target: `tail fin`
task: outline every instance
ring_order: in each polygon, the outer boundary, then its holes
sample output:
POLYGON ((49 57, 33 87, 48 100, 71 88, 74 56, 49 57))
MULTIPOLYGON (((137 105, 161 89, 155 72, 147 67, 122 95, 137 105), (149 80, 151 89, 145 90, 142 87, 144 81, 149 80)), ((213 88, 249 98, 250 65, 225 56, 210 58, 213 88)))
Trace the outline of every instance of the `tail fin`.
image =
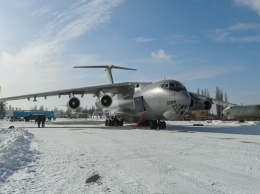
POLYGON ((104 68, 105 70, 106 72, 107 70, 107 77, 110 84, 114 84, 113 78, 111 70, 114 69, 128 70, 132 70, 136 71, 136 69, 129 68, 125 67, 116 66, 112 65, 102 65, 100 66, 75 66, 72 68, 104 68))

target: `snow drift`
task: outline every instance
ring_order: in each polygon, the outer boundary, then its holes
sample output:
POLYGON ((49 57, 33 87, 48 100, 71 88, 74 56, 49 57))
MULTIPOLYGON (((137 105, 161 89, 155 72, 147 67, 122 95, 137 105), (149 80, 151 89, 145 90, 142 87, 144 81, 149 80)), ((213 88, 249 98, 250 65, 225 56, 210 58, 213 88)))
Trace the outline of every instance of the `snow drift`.
POLYGON ((30 133, 26 130, 21 128, 16 129, 16 128, 12 129, 0 129, 0 182, 4 182, 11 175, 16 171, 24 167, 34 160, 37 154, 37 151, 31 149, 31 143, 34 139, 34 135, 30 133))

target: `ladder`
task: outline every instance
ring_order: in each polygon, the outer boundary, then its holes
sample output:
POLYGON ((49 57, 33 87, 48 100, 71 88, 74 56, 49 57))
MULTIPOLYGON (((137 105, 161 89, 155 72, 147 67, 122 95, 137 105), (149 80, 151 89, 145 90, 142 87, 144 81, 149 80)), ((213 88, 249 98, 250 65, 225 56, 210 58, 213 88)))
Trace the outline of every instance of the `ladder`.
POLYGON ((134 129, 138 129, 137 128, 141 122, 145 114, 145 110, 144 113, 143 111, 139 119, 134 128, 134 129))

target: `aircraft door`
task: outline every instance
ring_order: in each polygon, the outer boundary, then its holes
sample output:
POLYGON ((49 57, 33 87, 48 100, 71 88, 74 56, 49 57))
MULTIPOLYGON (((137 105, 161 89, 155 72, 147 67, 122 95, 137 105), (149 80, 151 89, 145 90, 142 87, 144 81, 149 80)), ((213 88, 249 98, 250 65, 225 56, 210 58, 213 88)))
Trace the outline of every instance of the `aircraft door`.
POLYGON ((136 112, 141 112, 146 111, 144 104, 144 101, 143 96, 138 96, 140 97, 136 97, 135 96, 134 101, 136 112))

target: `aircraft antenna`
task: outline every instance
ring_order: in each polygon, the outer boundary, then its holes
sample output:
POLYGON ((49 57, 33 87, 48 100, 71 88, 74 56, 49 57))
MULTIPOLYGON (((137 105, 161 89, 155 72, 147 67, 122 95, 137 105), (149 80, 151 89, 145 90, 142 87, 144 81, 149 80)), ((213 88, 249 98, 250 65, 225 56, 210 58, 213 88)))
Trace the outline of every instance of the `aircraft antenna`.
POLYGON ((116 66, 112 65, 102 65, 98 66, 75 66, 72 68, 104 68, 105 70, 106 72, 107 70, 107 77, 108 81, 110 84, 114 84, 113 76, 112 75, 112 71, 110 70, 115 69, 128 70, 132 70, 136 71, 136 69, 129 68, 125 67, 116 66))

